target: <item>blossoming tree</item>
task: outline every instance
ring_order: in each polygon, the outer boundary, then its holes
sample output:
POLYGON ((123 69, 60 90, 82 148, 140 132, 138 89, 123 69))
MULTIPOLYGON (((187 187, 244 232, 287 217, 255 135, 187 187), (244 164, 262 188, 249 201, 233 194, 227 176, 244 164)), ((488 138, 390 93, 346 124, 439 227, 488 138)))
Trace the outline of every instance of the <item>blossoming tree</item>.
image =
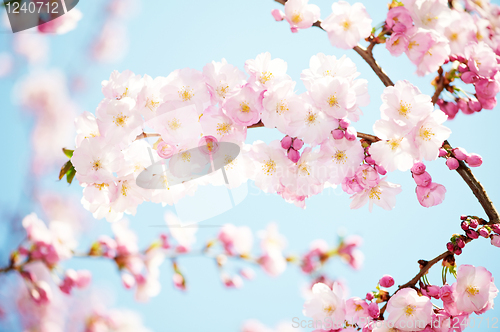
MULTIPOLYGON (((61 262, 79 257, 103 258, 117 266, 123 287, 134 290, 137 301, 145 301, 160 294, 160 265, 167 260, 172 263, 174 287, 185 291, 188 278, 182 268, 182 259, 194 254, 215 261, 222 283, 229 288, 239 288, 245 279, 252 279, 255 273, 249 266, 257 266, 271 276, 280 276, 289 265, 295 265, 311 279, 302 314, 311 318, 311 323, 294 325, 324 331, 461 331, 470 326, 470 317, 492 310, 498 291, 487 268, 455 262, 471 241, 487 241, 500 248, 500 217, 490 198, 470 168, 482 166, 482 157, 453 145, 454 134, 447 124, 460 113, 471 114, 495 108, 500 85, 500 7, 481 0, 392 0, 387 9, 385 21, 375 27, 363 3, 335 2, 323 21, 319 7, 304 0, 275 0, 285 8, 272 10, 273 19, 289 23, 292 34, 314 27, 317 33, 325 33, 332 46, 357 52, 385 86, 380 101, 369 100, 368 81, 360 77, 356 64, 348 57, 311 53, 309 66, 299 74, 306 92, 297 93, 297 78, 287 75, 287 63, 266 51, 245 62, 242 69, 223 60, 207 63, 201 71, 189 68, 177 69, 165 76, 138 75, 129 70, 115 71, 102 84, 103 98, 93 113, 86 111, 77 115, 75 145, 62 148, 66 159, 58 177, 82 186, 81 205, 95 217, 112 223, 113 236, 101 235, 83 250, 79 249, 69 226, 53 220, 48 226, 32 212, 21 221, 27 237, 11 254, 9 262, 0 273, 17 273, 26 284, 29 306, 49 307, 55 295, 46 275, 48 271, 56 274, 57 291, 68 295, 91 284, 91 274, 87 270, 61 269, 61 262), (361 266, 360 237, 345 237, 335 244, 318 239, 300 257, 286 253, 286 240, 273 223, 259 233, 260 251, 253 250, 253 232, 249 227, 226 224, 204 245, 196 244, 197 227, 191 221, 167 212, 164 218, 169 231, 158 235, 155 240, 142 248, 123 216, 136 214, 138 206, 147 202, 173 207, 209 187, 223 187, 234 193, 251 181, 265 193, 281 196, 294 209, 304 209, 308 200, 334 186, 350 196, 350 209, 395 209, 402 187, 390 179, 399 171, 412 176, 417 204, 430 209, 445 202, 446 187, 433 180, 427 169, 432 162, 459 174, 483 209, 481 215, 449 213, 457 220, 455 229, 449 229, 451 238, 433 258, 421 259, 412 279, 396 282, 391 275, 381 276, 375 291, 363 290, 363 297, 348 297, 345 285, 327 275, 321 267, 337 256, 355 269, 361 266), (405 54, 419 76, 433 74, 434 93, 428 96, 406 78, 394 83, 377 62, 372 51, 385 45, 387 57, 405 54), (355 129, 365 107, 380 110, 370 133, 355 129), (282 136, 271 143, 247 139, 248 132, 261 126, 282 136), (430 269, 442 265, 442 279, 439 284, 426 277, 430 269), (226 270, 228 260, 239 261, 244 266, 236 272, 226 270)), ((121 312, 114 315, 95 311, 85 318, 85 331, 125 330, 120 324, 141 327, 132 317, 129 325, 121 312)), ((23 102, 36 108, 51 101, 28 95, 23 102)), ((266 331, 260 324, 247 323, 243 331, 266 331)))

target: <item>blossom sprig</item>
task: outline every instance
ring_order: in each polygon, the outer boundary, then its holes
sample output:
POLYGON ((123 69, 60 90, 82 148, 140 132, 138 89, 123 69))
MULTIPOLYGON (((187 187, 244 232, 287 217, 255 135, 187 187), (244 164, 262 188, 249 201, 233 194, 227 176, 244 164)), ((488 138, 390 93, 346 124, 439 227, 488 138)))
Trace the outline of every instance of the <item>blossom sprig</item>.
POLYGON ((68 269, 61 273, 61 263, 72 258, 99 258, 108 259, 114 263, 118 269, 123 285, 127 289, 134 289, 137 301, 146 301, 160 292, 161 286, 159 282, 160 266, 166 258, 172 262, 173 272, 172 279, 175 286, 184 291, 187 287, 187 279, 179 261, 184 257, 199 256, 215 260, 222 283, 229 288, 242 286, 244 279, 253 279, 254 273, 250 266, 238 268, 236 274, 228 272, 234 269, 227 264, 230 259, 262 268, 267 273, 272 276, 277 276, 283 273, 289 264, 296 265, 307 275, 314 279, 325 278, 323 267, 334 258, 338 257, 355 269, 360 269, 363 259, 363 255, 359 248, 362 241, 357 235, 340 239, 338 245, 332 246, 323 240, 315 240, 306 253, 298 256, 284 254, 286 239, 278 231, 277 224, 270 224, 267 229, 259 232, 261 253, 253 254, 253 234, 247 226, 238 227, 228 223, 222 227, 215 238, 208 240, 201 249, 193 249, 197 227, 182 227, 175 215, 168 213, 164 216, 170 232, 161 235, 143 250, 139 250, 135 233, 127 227, 127 221, 115 222, 112 226, 114 237, 103 235, 84 252, 76 252, 77 244, 67 232, 60 233, 60 223, 52 222, 48 227, 33 213, 23 219, 23 225, 27 232, 27 238, 11 255, 9 267, 0 269, 0 273, 15 271, 25 280, 33 299, 37 304, 44 305, 51 301, 53 291, 45 280, 38 280, 36 273, 31 271, 30 266, 41 263, 50 271, 54 273, 55 282, 63 293, 70 295, 73 288, 84 288, 91 282, 91 275, 89 271, 68 269))

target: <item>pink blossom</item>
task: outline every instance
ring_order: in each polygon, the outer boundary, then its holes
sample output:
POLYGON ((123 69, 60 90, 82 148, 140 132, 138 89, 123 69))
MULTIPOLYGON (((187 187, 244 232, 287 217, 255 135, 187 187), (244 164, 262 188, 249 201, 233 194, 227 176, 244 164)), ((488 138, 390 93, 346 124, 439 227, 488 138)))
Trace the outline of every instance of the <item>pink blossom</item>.
POLYGON ((262 99, 260 93, 256 91, 250 86, 245 86, 227 97, 223 105, 223 108, 228 116, 238 125, 249 126, 256 123, 260 120, 260 113, 262 109, 262 99))
POLYGON ((387 15, 386 22, 387 27, 392 29, 393 31, 398 32, 404 32, 410 29, 413 25, 413 21, 410 13, 406 7, 402 6, 398 6, 390 9, 387 15))
POLYGON ((491 244, 497 247, 500 247, 500 236, 495 234, 491 236, 491 244))
POLYGON ((226 59, 222 59, 221 62, 217 62, 213 61, 204 66, 203 71, 203 75, 206 80, 206 83, 211 96, 212 105, 218 102, 223 102, 227 95, 232 92, 240 86, 244 85, 247 76, 239 69, 237 67, 227 63, 226 59))
POLYGON ((379 184, 380 178, 378 172, 372 167, 368 165, 362 165, 357 168, 355 175, 357 180, 357 181, 364 189, 368 189, 374 187, 379 184))
POLYGON ((480 155, 473 153, 472 153, 468 155, 466 159, 467 164, 471 167, 478 167, 482 165, 482 158, 480 155))
POLYGON ((457 271, 457 275, 456 288, 454 288, 454 296, 456 303, 456 307, 459 312, 469 314, 473 312, 478 312, 487 306, 490 301, 497 296, 498 290, 493 282, 493 278, 490 272, 483 267, 475 267, 471 265, 460 265, 457 271))
POLYGON ((325 19, 322 23, 322 27, 327 31, 330 41, 333 46, 345 49, 350 49, 357 45, 360 40, 369 36, 371 32, 371 26, 372 20, 368 14, 363 4, 357 3, 351 6, 350 4, 344 1, 334 2, 332 6, 332 14, 325 19))
POLYGON ((459 163, 458 160, 452 157, 448 158, 447 157, 446 164, 450 170, 455 170, 459 167, 459 163))
POLYGON ((168 75, 163 86, 160 91, 163 100, 183 107, 187 105, 194 105, 200 114, 209 104, 210 100, 210 95, 202 73, 196 70, 189 68, 182 68, 174 71, 168 75))
POLYGON ((275 9, 271 11, 271 13, 273 17, 276 21, 280 21, 284 20, 285 16, 285 14, 281 11, 277 9, 275 9))
MULTIPOLYGON (((330 139, 322 144, 320 152, 322 160, 328 168, 326 170, 329 172, 328 177, 330 182, 336 184, 340 184, 345 177, 349 177, 354 175, 359 165, 362 161, 364 156, 363 149, 358 141, 348 141, 347 139, 337 140, 330 139)), ((371 173, 369 182, 373 180, 371 173)))
POLYGON ((316 283, 312 288, 312 297, 305 302, 303 312, 304 316, 312 317, 315 321, 320 320, 322 321, 326 319, 331 320, 333 326, 338 327, 342 326, 346 317, 346 303, 344 297, 344 292, 341 286, 336 281, 333 285, 332 289, 323 283, 316 283))
POLYGON ((309 91, 310 95, 316 106, 328 115, 335 118, 342 118, 347 116, 348 110, 354 106, 356 102, 356 96, 353 90, 350 89, 349 81, 340 77, 329 78, 331 77, 326 77, 322 79, 315 80, 309 91))
POLYGON ((175 145, 169 144, 163 141, 161 141, 157 146, 157 151, 158 155, 162 158, 167 159, 171 157, 177 152, 177 148, 175 145))
POLYGON ((351 196, 352 201, 350 205, 351 209, 356 209, 360 208, 369 202, 369 210, 371 213, 374 204, 379 206, 386 210, 391 210, 395 207, 396 201, 396 195, 400 193, 402 190, 400 185, 391 183, 384 180, 385 178, 380 181, 378 185, 369 189, 364 189, 363 191, 351 196))
POLYGON ((366 324, 369 320, 368 305, 365 300, 363 300, 357 297, 351 297, 346 302, 346 320, 351 324, 357 324, 362 326, 366 324))
POLYGON ((253 237, 250 228, 245 226, 237 227, 231 224, 224 225, 219 233, 218 237, 224 246, 226 252, 232 255, 237 254, 242 255, 249 254, 252 248, 253 237))
POLYGON ((311 27, 320 17, 320 10, 318 6, 312 4, 308 4, 308 0, 290 0, 285 3, 284 12, 285 10, 285 18, 288 22, 292 28, 305 29, 311 27))
POLYGON ((473 42, 468 44, 464 50, 465 59, 468 59, 468 66, 472 72, 484 77, 489 78, 493 78, 500 68, 500 67, 496 60, 496 56, 492 49, 486 43, 482 42, 476 43, 473 42))
MULTIPOLYGON (((392 56, 396 56, 397 57, 404 53, 408 48, 410 42, 408 36, 404 33, 393 33, 390 38, 386 41, 386 47, 392 56)), ((399 8, 404 8, 402 7, 396 7, 399 8)))
POLYGON ((404 288, 393 295, 390 299, 387 306, 387 311, 389 315, 386 320, 390 324, 402 331, 413 331, 416 329, 422 329, 431 322, 432 314, 432 304, 428 298, 423 296, 419 296, 415 290, 411 288, 404 288), (415 325, 417 324, 421 324, 421 326, 415 325))
POLYGON ((421 205, 425 207, 429 207, 441 204, 444 199, 446 191, 446 188, 442 185, 433 182, 426 186, 417 186, 416 191, 417 197, 421 205))
POLYGON ((64 15, 58 17, 46 23, 38 25, 38 30, 42 33, 49 33, 64 34, 76 28, 77 22, 79 22, 83 15, 78 9, 74 8, 68 12, 64 15))
POLYGON ((256 86, 258 88, 259 92, 269 88, 274 85, 284 80, 290 80, 290 76, 286 75, 287 67, 287 63, 281 59, 271 59, 271 54, 267 52, 258 55, 255 59, 247 60, 245 63, 245 69, 250 76, 249 83, 256 86))

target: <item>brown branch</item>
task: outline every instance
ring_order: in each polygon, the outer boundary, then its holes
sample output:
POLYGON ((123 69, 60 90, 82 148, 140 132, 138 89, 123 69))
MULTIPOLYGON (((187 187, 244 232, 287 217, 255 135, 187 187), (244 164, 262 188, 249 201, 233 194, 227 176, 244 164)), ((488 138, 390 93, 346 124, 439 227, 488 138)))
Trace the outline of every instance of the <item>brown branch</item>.
POLYGON ((432 103, 435 104, 436 104, 442 91, 444 90, 445 86, 444 82, 445 80, 443 73, 443 69, 440 67, 438 72, 439 74, 439 78, 436 83, 436 88, 435 92, 432 97, 432 103))
POLYGON ((357 52, 368 64, 376 74, 385 86, 393 86, 394 84, 392 81, 382 69, 378 63, 375 60, 371 51, 372 50, 369 51, 358 45, 353 48, 353 50, 357 52))
POLYGON ((138 140, 150 137, 160 137, 161 135, 157 133, 144 133, 143 131, 143 133, 137 136, 135 140, 138 140))
POLYGON ((381 139, 374 135, 358 132, 357 135, 357 137, 374 143, 380 141, 381 139))

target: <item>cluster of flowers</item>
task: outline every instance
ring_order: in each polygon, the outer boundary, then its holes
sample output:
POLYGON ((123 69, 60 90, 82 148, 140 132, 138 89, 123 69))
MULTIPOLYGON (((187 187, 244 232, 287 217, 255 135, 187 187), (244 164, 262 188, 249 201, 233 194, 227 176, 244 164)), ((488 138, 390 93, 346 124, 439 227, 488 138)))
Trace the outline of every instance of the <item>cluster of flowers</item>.
POLYGON ((466 235, 459 235, 457 234, 452 237, 450 242, 447 243, 447 249, 451 252, 457 255, 460 255, 466 243, 472 239, 476 239, 480 237, 489 238, 491 239, 491 244, 497 247, 500 247, 500 227, 498 224, 486 225, 486 223, 483 219, 473 216, 466 216, 464 215, 460 217, 462 221, 461 228, 465 231, 466 235))
POLYGON ((444 199, 446 189, 443 185, 432 182, 432 178, 428 172, 426 172, 426 167, 423 163, 419 162, 414 164, 411 170, 412 176, 415 181, 417 185, 416 192, 418 200, 423 207, 428 207, 440 204, 444 199))
POLYGON ((446 158, 446 164, 450 170, 455 170, 460 166, 459 161, 463 161, 467 163, 471 167, 478 167, 482 165, 482 158, 480 155, 473 153, 468 153, 464 148, 458 147, 457 148, 451 149, 441 148, 439 151, 439 157, 446 158))
POLYGON ((305 302, 303 312, 305 316, 312 317, 319 331, 333 330, 338 331, 357 331, 356 327, 361 328, 365 331, 382 332, 395 330, 400 331, 449 331, 458 328, 462 331, 472 313, 479 315, 493 308, 493 302, 498 293, 491 273, 482 267, 476 267, 469 265, 461 265, 458 269, 456 275, 456 282, 451 285, 446 284, 441 287, 422 283, 420 289, 404 288, 397 291, 388 299, 386 291, 381 290, 379 286, 386 287, 391 287, 395 284, 393 278, 387 275, 380 279, 377 293, 368 293, 364 299, 353 297, 346 300, 344 296, 344 291, 340 285, 336 283, 331 287, 319 282, 312 287, 312 297, 305 302), (380 310, 378 305, 388 300, 386 312, 389 316, 384 320, 380 320, 380 310), (441 299, 444 305, 444 309, 433 309, 432 299, 441 299))
POLYGON ((188 150, 198 146, 200 136, 212 143, 231 142, 241 146, 241 154, 237 158, 229 157, 225 170, 233 188, 251 179, 265 192, 279 194, 286 200, 304 208, 306 198, 320 193, 326 186, 343 184, 344 190, 353 196, 352 208, 358 208, 369 202, 392 210, 400 187, 377 177, 395 169, 408 170, 416 160, 435 160, 443 141, 448 138, 451 130, 441 125, 447 118, 443 112, 434 110, 430 99, 407 81, 397 82, 396 86, 386 88, 382 96, 381 119, 374 126, 375 133, 384 140, 363 147, 349 121, 357 121, 362 113, 359 107, 368 105, 367 81, 357 78, 356 65, 349 59, 319 54, 311 58, 310 68, 303 71, 301 77, 308 92, 298 95, 294 92, 295 84, 286 73, 286 63, 265 53, 247 61, 245 67, 249 77, 225 61, 206 64, 202 73, 192 69, 176 70, 166 78, 134 75, 131 71, 113 72, 109 81, 103 81, 104 99, 97 108, 96 116, 86 112, 76 119, 77 130, 76 147, 71 160, 77 172, 76 177, 84 188, 83 205, 97 217, 112 221, 120 219, 124 213, 134 214, 138 205, 146 200, 172 205, 187 194, 193 195, 198 184, 223 185, 215 173, 189 181, 176 180, 180 173, 201 161, 188 150), (139 174, 152 164, 152 159, 171 158, 170 169, 164 172, 160 189, 142 189, 135 181, 139 174), (287 136, 280 142, 244 144, 247 127, 262 122, 265 127, 276 128, 287 136), (138 139, 146 136, 144 129, 150 127, 162 137, 153 145, 138 139), (155 147, 158 153, 151 157, 148 150, 155 147))
MULTIPOLYGON (((243 279, 253 279, 255 272, 246 266, 238 270, 236 274, 230 274, 224 270, 229 258, 238 259, 256 264, 271 276, 278 276, 284 272, 288 263, 298 264, 307 275, 315 274, 330 258, 339 257, 355 269, 359 269, 363 260, 363 255, 359 249, 362 241, 360 237, 353 236, 342 239, 337 246, 331 247, 325 240, 317 240, 312 243, 310 249, 302 256, 285 256, 283 252, 286 246, 286 238, 278 232, 277 225, 273 223, 257 234, 260 239, 260 254, 252 256, 253 242, 253 234, 247 226, 238 227, 231 224, 224 225, 215 239, 208 241, 203 250, 195 253, 215 258, 218 264, 222 283, 229 288, 243 286, 243 279), (220 244, 220 250, 215 250, 216 244, 220 244)), ((144 302, 160 293, 161 286, 159 280, 160 273, 159 268, 166 257, 174 258, 193 252, 192 247, 196 240, 197 227, 181 227, 181 221, 173 214, 168 211, 165 215, 165 221, 169 228, 169 234, 163 234, 144 250, 139 250, 137 236, 129 229, 126 219, 112 223, 113 237, 102 235, 92 244, 87 252, 77 256, 106 258, 115 262, 120 272, 122 283, 126 289, 134 288, 136 300, 144 302)), ((74 256, 77 243, 72 236, 71 227, 66 223, 55 221, 51 222, 48 227, 33 213, 23 218, 23 226, 27 233, 27 242, 22 244, 12 253, 10 269, 17 269, 28 285, 30 294, 36 304, 49 305, 53 296, 53 290, 47 281, 41 278, 30 266, 40 264, 50 271, 56 271, 59 263, 74 256)), ((89 271, 68 269, 61 278, 57 277, 54 281, 62 293, 69 294, 74 287, 83 288, 90 284, 91 276, 89 271)), ((186 290, 186 280, 177 262, 173 262, 174 273, 172 278, 175 286, 182 290, 186 290)))

